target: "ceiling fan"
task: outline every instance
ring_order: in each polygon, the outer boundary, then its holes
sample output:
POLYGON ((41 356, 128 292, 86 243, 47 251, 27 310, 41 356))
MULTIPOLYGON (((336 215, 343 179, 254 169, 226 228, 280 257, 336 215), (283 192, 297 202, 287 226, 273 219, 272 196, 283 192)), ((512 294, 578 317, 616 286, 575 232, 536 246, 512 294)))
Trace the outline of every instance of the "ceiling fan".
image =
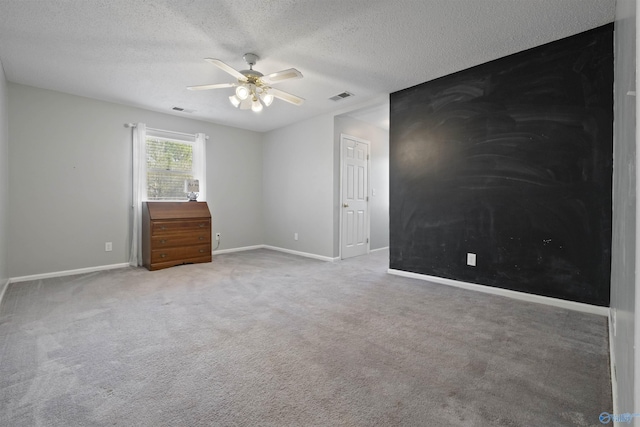
POLYGON ((252 69, 259 57, 252 53, 246 53, 243 58, 249 66, 249 70, 244 70, 238 71, 220 60, 211 58, 204 59, 237 79, 237 82, 191 86, 187 87, 188 90, 204 90, 235 87, 235 94, 229 97, 230 101, 234 107, 242 109, 251 109, 256 112, 263 110, 263 105, 268 106, 277 98, 296 105, 300 105, 304 102, 303 98, 272 87, 271 85, 287 80, 299 78, 303 77, 301 73, 294 68, 279 71, 265 76, 261 72, 252 69))

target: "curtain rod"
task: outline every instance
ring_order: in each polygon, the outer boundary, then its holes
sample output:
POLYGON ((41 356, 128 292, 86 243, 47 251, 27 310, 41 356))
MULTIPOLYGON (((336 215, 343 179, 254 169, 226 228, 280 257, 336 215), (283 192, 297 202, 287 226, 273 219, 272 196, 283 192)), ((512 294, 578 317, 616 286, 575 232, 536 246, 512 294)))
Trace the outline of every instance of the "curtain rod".
MULTIPOLYGON (((195 134, 191 134, 187 133, 172 131, 160 129, 149 127, 146 128, 146 129, 157 132, 165 133, 190 137, 195 138, 196 136, 195 134)), ((124 127, 131 128, 136 128, 137 126, 136 124, 132 123, 125 123, 124 127)), ((209 135, 205 135, 205 139, 209 139, 209 135)))

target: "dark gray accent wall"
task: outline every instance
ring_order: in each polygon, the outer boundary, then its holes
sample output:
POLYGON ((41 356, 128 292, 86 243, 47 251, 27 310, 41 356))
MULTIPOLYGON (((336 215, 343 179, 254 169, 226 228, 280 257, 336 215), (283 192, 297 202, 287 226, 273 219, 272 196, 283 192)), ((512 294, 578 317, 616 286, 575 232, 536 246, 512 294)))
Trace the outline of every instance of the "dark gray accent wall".
POLYGON ((391 94, 390 123, 390 268, 603 306, 609 306, 611 255, 612 147, 613 99, 613 23, 599 28, 481 65, 391 94), (467 253, 477 254, 477 266, 467 266, 467 253))

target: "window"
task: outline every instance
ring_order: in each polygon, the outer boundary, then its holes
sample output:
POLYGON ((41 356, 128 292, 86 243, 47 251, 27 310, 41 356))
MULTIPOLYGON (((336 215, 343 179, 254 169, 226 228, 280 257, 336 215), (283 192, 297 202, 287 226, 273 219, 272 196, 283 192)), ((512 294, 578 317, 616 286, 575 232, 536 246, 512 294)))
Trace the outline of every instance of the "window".
POLYGON ((155 137, 147 137, 146 142, 147 176, 147 200, 184 200, 185 196, 184 189, 184 179, 195 179, 193 169, 193 144, 186 142, 181 142, 155 137))
POLYGON ((185 180, 195 179, 199 180, 200 190, 198 200, 204 201, 204 166, 203 149, 199 149, 197 141, 188 141, 151 134, 148 132, 145 141, 146 169, 146 195, 145 200, 154 201, 186 201, 185 180))

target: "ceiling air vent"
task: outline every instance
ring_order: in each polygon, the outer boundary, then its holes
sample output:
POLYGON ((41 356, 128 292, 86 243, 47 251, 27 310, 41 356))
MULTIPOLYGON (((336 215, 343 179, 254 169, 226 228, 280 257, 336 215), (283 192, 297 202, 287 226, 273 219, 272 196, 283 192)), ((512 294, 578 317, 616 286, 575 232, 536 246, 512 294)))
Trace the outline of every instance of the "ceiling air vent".
POLYGON ((172 110, 180 112, 188 113, 192 113, 196 110, 187 109, 180 107, 175 106, 175 107, 172 108, 172 110))
POLYGON ((328 99, 335 101, 338 101, 346 98, 354 96, 355 95, 347 91, 346 91, 344 92, 343 92, 328 99))

